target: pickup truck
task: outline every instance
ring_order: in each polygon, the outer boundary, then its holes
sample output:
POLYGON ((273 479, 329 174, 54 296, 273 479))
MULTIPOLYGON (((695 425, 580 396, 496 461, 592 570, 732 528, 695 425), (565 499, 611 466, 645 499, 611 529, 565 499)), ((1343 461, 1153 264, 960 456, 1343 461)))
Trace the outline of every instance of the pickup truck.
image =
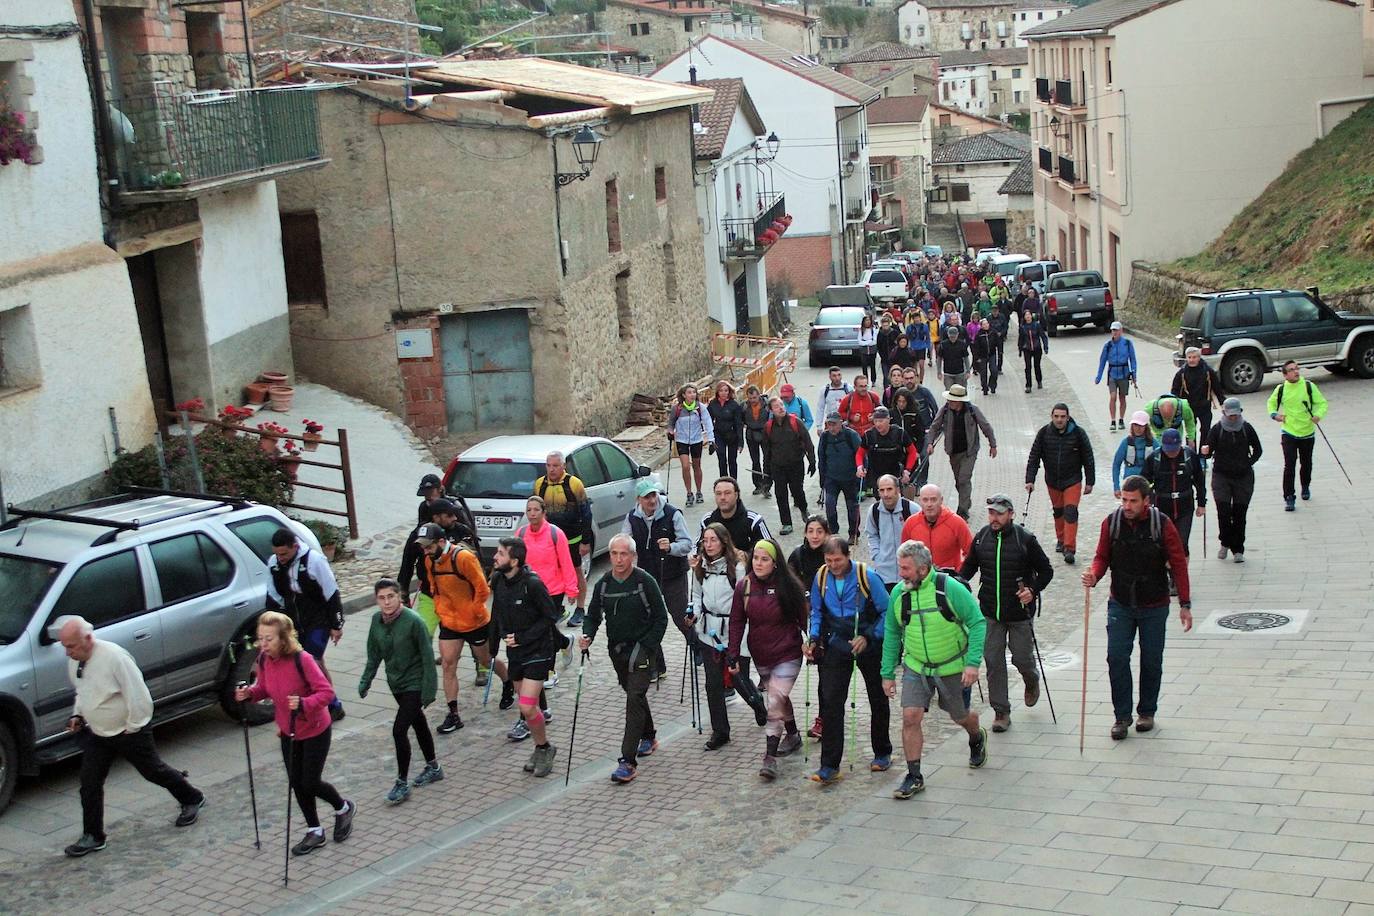
POLYGON ((1114 303, 1111 291, 1100 273, 1096 271, 1072 271, 1053 274, 1046 283, 1045 299, 1047 334, 1056 337, 1059 327, 1095 325, 1102 330, 1106 330, 1114 318, 1114 303))
POLYGON ((1336 374, 1353 373, 1362 378, 1374 378, 1374 318, 1336 310, 1321 301, 1316 287, 1303 291, 1276 289, 1238 289, 1188 296, 1180 321, 1179 350, 1173 354, 1176 365, 1181 365, 1187 348, 1197 346, 1205 362, 1217 369, 1225 389, 1237 394, 1257 391, 1267 371, 1276 371, 1290 358, 1305 367, 1323 367, 1336 374))
POLYGON ((907 277, 902 270, 894 267, 873 269, 865 271, 860 281, 867 289, 875 302, 890 300, 904 300, 908 293, 907 277))

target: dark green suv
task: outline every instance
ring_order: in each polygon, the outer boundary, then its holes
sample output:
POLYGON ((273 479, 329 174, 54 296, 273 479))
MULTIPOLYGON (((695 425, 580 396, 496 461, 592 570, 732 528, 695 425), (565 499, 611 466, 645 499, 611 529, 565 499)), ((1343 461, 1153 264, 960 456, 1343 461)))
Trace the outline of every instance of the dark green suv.
POLYGON ((1321 301, 1316 287, 1305 291, 1274 289, 1240 289, 1188 296, 1180 321, 1179 350, 1173 354, 1175 365, 1182 365, 1187 347, 1200 347, 1205 361, 1218 370, 1224 386, 1233 393, 1250 393, 1260 388, 1265 372, 1278 370, 1285 361, 1294 360, 1304 367, 1324 367, 1336 374, 1354 373, 1363 378, 1374 378, 1374 318, 1335 310, 1321 301))

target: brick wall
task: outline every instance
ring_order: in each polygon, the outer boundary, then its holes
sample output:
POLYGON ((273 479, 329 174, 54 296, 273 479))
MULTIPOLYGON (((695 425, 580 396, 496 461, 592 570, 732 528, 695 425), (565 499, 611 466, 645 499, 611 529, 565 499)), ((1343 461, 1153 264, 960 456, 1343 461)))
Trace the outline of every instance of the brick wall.
POLYGON ((830 235, 804 236, 792 236, 788 235, 779 240, 769 251, 766 257, 766 269, 770 283, 785 280, 791 285, 793 297, 810 296, 832 283, 832 241, 830 235))
POLYGON ((432 316, 394 322, 397 330, 430 329, 432 336, 433 356, 422 358, 397 360, 403 387, 403 402, 406 423, 422 438, 447 435, 448 430, 445 397, 443 383, 441 346, 438 338, 439 318, 432 316))

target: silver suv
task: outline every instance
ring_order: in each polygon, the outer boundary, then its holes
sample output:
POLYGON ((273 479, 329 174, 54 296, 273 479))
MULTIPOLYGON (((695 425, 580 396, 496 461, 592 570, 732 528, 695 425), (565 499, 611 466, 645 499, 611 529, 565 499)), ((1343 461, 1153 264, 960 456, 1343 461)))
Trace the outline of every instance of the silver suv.
MULTIPOLYGON (((11 802, 18 774, 36 774, 38 767, 78 753, 65 727, 74 700, 64 651, 48 628, 59 616, 77 614, 94 624, 97 637, 123 646, 137 660, 156 705, 153 725, 192 713, 218 702, 236 719, 240 713, 231 693, 238 680, 249 680, 257 651, 249 647, 255 620, 264 608, 272 533, 286 527, 314 550, 319 545, 308 529, 272 508, 242 500, 135 488, 125 493, 50 512, 10 509, 12 519, 0 529, 0 812, 11 802)), ((250 720, 256 724, 272 717, 266 705, 249 707, 250 720)))

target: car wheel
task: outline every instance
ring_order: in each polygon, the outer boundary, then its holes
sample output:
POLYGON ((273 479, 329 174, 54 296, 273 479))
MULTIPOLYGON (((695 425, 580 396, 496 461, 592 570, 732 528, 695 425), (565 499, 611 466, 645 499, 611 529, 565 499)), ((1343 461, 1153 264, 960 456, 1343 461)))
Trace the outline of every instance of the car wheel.
POLYGON ((1365 379, 1374 378, 1374 340, 1369 335, 1356 342, 1352 350, 1349 362, 1352 371, 1360 377, 1365 379))
POLYGON ((19 763, 18 746, 14 735, 8 724, 0 723, 0 811, 4 811, 12 800, 19 772, 19 763))
POLYGON ((1229 391, 1239 394, 1251 393, 1259 389, 1264 373, 1264 366, 1256 354, 1251 351, 1229 355, 1224 361, 1221 375, 1223 383, 1229 391))
POLYGON ((275 715, 274 705, 270 700, 257 703, 239 703, 234 696, 237 685, 242 682, 253 682, 255 675, 255 668, 259 653, 256 647, 244 649, 241 641, 235 640, 239 647, 234 661, 230 666, 224 683, 220 692, 220 704, 225 713, 237 723, 245 717, 250 725, 260 725, 273 720, 275 715))
POLYGON ((1059 330, 1056 324, 1052 322, 1047 322, 1046 330, 1049 337, 1057 337, 1059 330))
POLYGON ((819 367, 819 363, 814 352, 809 350, 808 351, 808 367, 814 369, 819 367))

